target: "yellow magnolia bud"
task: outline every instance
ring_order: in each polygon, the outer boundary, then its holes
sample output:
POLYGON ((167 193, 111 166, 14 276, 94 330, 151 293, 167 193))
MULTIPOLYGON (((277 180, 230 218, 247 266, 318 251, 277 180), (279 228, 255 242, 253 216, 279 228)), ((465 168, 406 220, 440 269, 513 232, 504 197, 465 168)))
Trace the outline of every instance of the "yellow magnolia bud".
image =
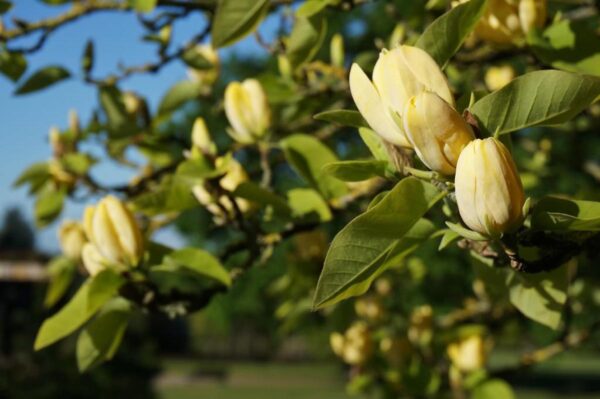
POLYGON ((286 55, 282 54, 280 54, 277 58, 278 65, 278 69, 281 76, 287 79, 291 79, 292 77, 293 72, 291 64, 289 59, 286 55))
POLYGON ((81 130, 79 118, 77 113, 76 110, 72 109, 69 112, 68 117, 68 121, 69 129, 75 138, 81 134, 81 130))
POLYGON ((55 181, 62 184, 71 185, 76 181, 75 176, 66 170, 65 169, 60 161, 56 159, 51 159, 48 163, 48 171, 55 181))
POLYGON ((197 117, 193 125, 192 132, 192 141, 193 147, 199 149, 202 153, 209 154, 216 154, 216 147, 210 136, 210 134, 206 125, 205 120, 201 117, 197 117))
POLYGON ((486 350, 484 341, 481 335, 472 335, 466 338, 450 344, 447 348, 447 353, 453 365, 461 371, 464 372, 470 372, 478 370, 484 367, 486 362, 486 350))
POLYGON ((512 81, 516 77, 515 71, 513 67, 509 65, 502 66, 498 66, 490 67, 487 71, 484 79, 486 85, 490 91, 495 91, 500 89, 512 81))
POLYGON ((141 232, 133 215, 121 201, 115 197, 109 195, 102 199, 96 207, 88 207, 85 212, 84 217, 84 227, 89 240, 94 244, 101 256, 111 263, 133 266, 137 265, 143 253, 143 241, 141 232))
POLYGON ((73 221, 65 221, 60 227, 58 231, 59 244, 64 255, 74 260, 78 260, 81 258, 81 254, 83 247, 87 240, 83 227, 80 223, 73 221))
POLYGON ((357 322, 348 329, 345 334, 344 347, 342 357, 346 363, 353 365, 363 364, 371 357, 373 350, 373 344, 371 334, 366 324, 362 322, 357 322))
POLYGON ((217 51, 210 45, 201 45, 196 47, 196 51, 209 62, 213 65, 208 69, 189 69, 189 75, 193 81, 194 80, 198 82, 203 86, 211 86, 215 83, 219 76, 220 70, 220 59, 217 51))
POLYGON ((375 297, 370 296, 366 297, 360 298, 355 301, 355 311, 358 316, 371 320, 375 321, 380 319, 384 316, 385 310, 379 299, 375 297))
POLYGON ((410 341, 416 344, 425 345, 429 343, 432 337, 433 313, 431 306, 427 305, 423 305, 415 308, 412 312, 410 318, 410 325, 408 331, 408 337, 410 341))
POLYGON ((352 65, 350 76, 350 87, 352 96, 358 109, 374 131, 387 141, 398 146, 412 147, 401 124, 395 123, 397 119, 402 119, 405 107, 409 100, 423 91, 434 92, 453 107, 454 100, 447 82, 446 78, 439 67, 430 55, 416 47, 403 45, 390 50, 383 50, 380 54, 374 69, 372 82, 357 64, 352 65))
POLYGON ((546 0, 490 0, 484 14, 475 28, 475 34, 481 39, 498 44, 510 44, 516 41, 524 39, 525 35, 535 26, 542 27, 546 18, 546 0))
POLYGON ((330 345, 334 353, 338 356, 343 356, 344 349, 345 343, 345 339, 343 335, 337 332, 332 332, 334 333, 331 333, 329 338, 330 345))
POLYGON ((83 265, 88 273, 92 276, 96 275, 103 270, 107 269, 108 263, 102 256, 97 249, 94 244, 87 242, 83 247, 81 256, 82 256, 83 265))
POLYGON ((405 132, 415 151, 424 164, 432 170, 445 175, 450 175, 454 174, 459 155, 466 145, 475 138, 470 127, 453 107, 435 93, 425 91, 411 98, 406 106, 403 119, 405 132))
POLYGON ((345 53, 344 44, 344 40, 342 35, 338 33, 333 36, 330 43, 330 50, 331 64, 338 67, 342 68, 344 67, 345 53))
POLYGON ((266 95, 260 83, 254 79, 247 79, 241 83, 239 82, 233 82, 228 85, 225 91, 225 109, 226 115, 232 128, 227 131, 235 141, 245 144, 252 143, 266 134, 270 126, 271 112, 266 95))
POLYGON ((455 185, 457 203, 461 217, 465 224, 474 231, 494 237, 499 237, 502 233, 512 231, 520 225, 523 219, 522 209, 525 199, 522 184, 514 162, 510 153, 502 143, 494 138, 477 139, 467 145, 461 154, 456 168, 455 185))

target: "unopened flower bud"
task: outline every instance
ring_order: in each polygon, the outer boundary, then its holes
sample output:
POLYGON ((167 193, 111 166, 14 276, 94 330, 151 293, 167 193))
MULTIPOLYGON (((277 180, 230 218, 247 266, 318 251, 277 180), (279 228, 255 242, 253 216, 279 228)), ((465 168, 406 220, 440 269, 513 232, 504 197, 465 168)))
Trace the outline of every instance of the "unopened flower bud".
POLYGON ((470 229, 497 239, 504 232, 512 231, 522 224, 523 216, 522 211, 525 200, 522 184, 514 162, 510 153, 502 143, 493 137, 482 140, 478 138, 467 145, 461 154, 456 168, 455 185, 457 203, 462 220, 470 229))
POLYGON ((216 154, 216 147, 210 136, 210 134, 206 125, 205 120, 201 117, 197 117, 193 125, 192 132, 192 141, 193 147, 198 149, 201 153, 208 154, 216 154))
POLYGON ((344 40, 342 35, 338 33, 333 36, 331 40, 330 47, 331 64, 338 67, 343 68, 344 66, 345 57, 344 40))
POLYGON ((87 207, 84 216, 84 227, 89 240, 94 244, 101 256, 111 263, 120 264, 128 266, 136 266, 141 258, 143 253, 143 241, 140 229, 134 217, 125 204, 115 197, 109 195, 102 199, 96 207, 87 207))
POLYGON ((445 76, 433 58, 422 49, 415 47, 403 45, 390 50, 383 50, 374 68, 372 82, 357 64, 353 65, 350 72, 350 87, 352 96, 360 112, 375 132, 387 141, 398 146, 411 147, 401 122, 406 105, 410 99, 424 91, 429 91, 435 93, 453 107, 454 100, 445 76))
POLYGON ((498 66, 490 67, 487 71, 484 78, 487 88, 491 91, 495 91, 500 89, 512 81, 515 77, 515 71, 513 67, 509 65, 502 66, 498 66))
POLYGON ((410 99, 406 106, 403 119, 405 132, 421 161, 432 170, 445 175, 450 175, 454 174, 460 153, 467 144, 475 138, 470 127, 453 107, 435 93, 429 92, 423 92, 410 99))
POLYGON ((207 61, 212 64, 212 68, 202 69, 196 69, 192 68, 189 70, 189 74, 192 79, 200 83, 201 85, 206 87, 211 86, 217 81, 220 71, 220 61, 218 53, 211 45, 199 45, 195 50, 207 61))
POLYGON ((375 321, 380 319, 384 316, 385 310, 379 299, 375 297, 371 296, 360 298, 355 301, 355 311, 358 316, 370 320, 375 321))
POLYGON ((356 365, 365 363, 371 356, 373 351, 373 344, 371 334, 366 323, 358 322, 354 324, 346 331, 345 336, 344 348, 342 356, 345 362, 351 365, 356 365))
POLYGON ((81 134, 81 130, 80 121, 77 112, 73 109, 72 108, 69 112, 68 117, 68 121, 69 129, 75 139, 77 137, 81 134))
POLYGON ((102 256, 94 244, 88 242, 83 246, 82 253, 82 258, 83 264, 87 272, 92 276, 96 275, 108 267, 108 262, 102 256))
POLYGON ((58 231, 59 244, 64 255, 76 261, 80 259, 83 247, 87 240, 83 227, 80 223, 73 221, 65 221, 60 227, 58 231))
POLYGON ((262 86, 256 79, 248 79, 242 82, 233 82, 228 85, 225 91, 225 109, 226 115, 232 127, 228 132, 234 140, 240 143, 247 144, 252 143, 264 136, 270 127, 271 113, 267 98, 262 86))
POLYGON ((344 349, 345 343, 345 339, 343 335, 337 332, 332 332, 329 338, 330 345, 334 353, 338 356, 343 356, 344 349))
POLYGON ((470 372, 478 370, 484 367, 486 362, 486 350, 484 340, 481 335, 475 334, 450 344, 447 348, 447 353, 453 365, 462 372, 470 372))

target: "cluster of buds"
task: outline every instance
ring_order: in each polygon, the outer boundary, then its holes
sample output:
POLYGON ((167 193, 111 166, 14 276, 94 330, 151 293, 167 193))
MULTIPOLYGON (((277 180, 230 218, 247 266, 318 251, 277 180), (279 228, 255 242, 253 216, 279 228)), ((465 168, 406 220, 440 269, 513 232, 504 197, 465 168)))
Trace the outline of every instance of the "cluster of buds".
MULTIPOLYGON (((502 45, 517 44, 525 38, 529 31, 537 27, 543 27, 546 17, 547 0, 490 0, 482 17, 476 26, 474 31, 476 36, 483 40, 502 45)), ((455 3, 458 4, 469 0, 463 0, 455 3)))
POLYGON ((133 215, 124 203, 112 195, 107 195, 95 206, 89 206, 85 209, 83 223, 72 221, 65 221, 59 229, 58 234, 60 245, 64 255, 75 261, 82 261, 85 268, 92 277, 108 267, 119 271, 123 271, 137 266, 141 261, 144 251, 144 244, 141 231, 133 215))
POLYGON ((446 349, 447 354, 453 367, 463 373, 467 373, 479 370, 485 367, 488 351, 486 343, 483 336, 479 333, 474 333, 450 343, 446 349))
POLYGON ((466 225, 477 232, 493 237, 497 237, 518 227, 523 219, 522 212, 524 197, 522 185, 511 155, 501 142, 494 138, 476 139, 472 128, 455 109, 455 102, 445 75, 432 57, 419 48, 403 45, 390 50, 382 51, 374 68, 372 82, 357 64, 352 65, 350 76, 350 90, 358 109, 372 128, 382 139, 395 146, 414 150, 425 166, 441 175, 448 176, 455 175, 457 201, 460 213, 466 225))
POLYGON ((268 103, 266 94, 260 82, 255 79, 248 79, 241 82, 233 82, 228 85, 225 91, 225 98, 224 105, 226 115, 232 128, 227 131, 235 141, 242 144, 250 144, 255 142, 264 137, 267 133, 271 123, 271 111, 268 103))
POLYGON ((361 365, 367 362, 371 357, 373 353, 373 341, 371 332, 365 322, 356 322, 346 330, 344 334, 335 332, 330 335, 330 344, 333 351, 336 355, 343 359, 344 362, 350 365, 361 365))

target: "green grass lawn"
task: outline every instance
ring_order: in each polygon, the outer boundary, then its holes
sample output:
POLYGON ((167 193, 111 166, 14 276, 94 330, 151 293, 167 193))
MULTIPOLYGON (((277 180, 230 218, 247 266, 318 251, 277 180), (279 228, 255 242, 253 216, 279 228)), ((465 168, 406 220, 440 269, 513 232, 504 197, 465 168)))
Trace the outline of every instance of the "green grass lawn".
MULTIPOLYGON (((161 399, 178 399, 199 398, 222 399, 346 399, 351 398, 345 392, 345 384, 343 372, 338 364, 326 363, 269 363, 219 362, 209 363, 188 359, 167 359, 164 364, 165 371, 155 383, 161 399)), ((600 382, 600 357, 593 353, 572 353, 559 356, 533 371, 516 378, 517 398, 522 399, 589 399, 600 398, 600 388, 590 393, 590 387, 598 386, 600 382)), ((510 364, 515 358, 514 354, 500 352, 493 360, 492 364, 499 365, 510 364)))

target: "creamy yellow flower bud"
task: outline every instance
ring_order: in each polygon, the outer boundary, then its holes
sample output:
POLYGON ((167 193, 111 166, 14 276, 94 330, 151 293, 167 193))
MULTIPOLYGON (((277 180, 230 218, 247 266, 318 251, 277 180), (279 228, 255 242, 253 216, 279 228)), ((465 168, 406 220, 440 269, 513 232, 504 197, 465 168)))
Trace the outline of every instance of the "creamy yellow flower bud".
POLYGON ((361 298, 357 299, 355 303, 355 311, 358 316, 371 320, 375 321, 380 319, 385 315, 385 310, 381 302, 378 298, 371 296, 361 298))
POLYGON ((83 227, 80 223, 73 221, 65 221, 60 227, 58 231, 59 244, 64 255, 74 260, 78 260, 81 258, 81 254, 83 247, 87 240, 83 227))
POLYGON ((56 182, 61 184, 72 185, 76 179, 74 175, 69 172, 65 169, 60 161, 56 159, 51 159, 48 163, 48 172, 56 182))
POLYGON ((331 332, 329 339, 330 345, 334 353, 338 356, 343 356, 344 349, 345 343, 345 339, 343 335, 337 332, 333 332, 332 334, 331 332))
POLYGON ((503 66, 498 66, 490 67, 487 71, 484 79, 486 85, 490 91, 495 91, 500 89, 509 83, 514 79, 516 75, 515 71, 513 67, 509 65, 505 65, 503 66))
POLYGON ((195 69, 193 68, 189 69, 189 75, 191 79, 198 82, 203 86, 211 86, 215 83, 219 76, 220 70, 220 61, 218 53, 211 45, 201 45, 196 47, 196 51, 209 62, 213 65, 208 69, 195 69))
POLYGON ((68 117, 68 121, 69 129, 75 138, 81 134, 81 129, 79 117, 76 111, 77 110, 71 109, 69 112, 68 117))
POLYGON ((95 246, 101 256, 111 263, 133 266, 137 265, 143 253, 143 241, 140 229, 134 217, 127 207, 120 200, 113 196, 107 196, 101 200, 95 208, 91 207, 87 208, 84 214, 84 228, 89 239, 95 246))
POLYGON ((467 145, 461 154, 456 168, 455 185, 457 203, 462 220, 470 229, 492 237, 499 237, 502 233, 514 230, 522 223, 523 217, 522 210, 525 200, 522 184, 514 162, 510 153, 502 143, 493 137, 482 140, 478 138, 467 145))
POLYGON ((425 91, 411 98, 406 105, 403 119, 405 132, 415 151, 424 164, 432 170, 445 175, 450 175, 454 174, 459 155, 466 145, 475 138, 471 129, 458 112, 437 94, 425 91))
POLYGON ((353 365, 363 364, 371 357, 373 350, 373 344, 371 334, 366 324, 362 322, 357 322, 350 327, 345 333, 344 348, 342 357, 346 363, 353 365))
POLYGON ((484 367, 486 362, 486 350, 484 340, 481 335, 472 335, 466 338, 450 344, 447 348, 447 353, 450 360, 454 366, 463 372, 470 372, 478 370, 484 367))
POLYGON ((330 45, 330 49, 331 65, 339 67, 344 67, 345 56, 344 41, 343 37, 340 33, 333 35, 330 45))
POLYGON ((86 270, 91 276, 95 276, 100 272, 108 267, 108 262, 102 256, 97 249, 93 244, 88 242, 83 246, 82 253, 82 258, 83 264, 86 270))
MULTIPOLYGON (((511 44, 524 39, 525 35, 534 27, 542 27, 546 18, 546 6, 547 0, 490 0, 484 14, 475 28, 475 34, 481 39, 498 44, 511 44)), ((463 0, 457 3, 465 2, 463 0)))
POLYGON ((266 95, 259 81, 252 79, 248 79, 242 82, 233 82, 228 85, 225 91, 225 109, 226 115, 232 128, 227 131, 235 141, 246 144, 254 142, 265 135, 270 126, 271 116, 271 112, 266 95))
POLYGON ((196 148, 201 152, 207 154, 216 154, 216 146, 212 140, 204 119, 201 117, 197 117, 193 125, 192 132, 192 143, 194 148, 196 148))
POLYGON ((434 92, 453 107, 454 100, 446 79, 440 68, 429 54, 416 47, 403 45, 390 50, 383 50, 374 68, 372 83, 357 64, 352 65, 350 76, 350 87, 352 96, 358 109, 374 131, 387 141, 398 146, 411 147, 403 126, 395 121, 402 120, 405 107, 409 100, 423 91, 434 92))
POLYGON ((433 309, 428 305, 422 305, 415 308, 412 312, 410 318, 410 323, 408 331, 408 337, 411 342, 418 345, 427 345, 431 340, 432 336, 433 314, 433 309))

